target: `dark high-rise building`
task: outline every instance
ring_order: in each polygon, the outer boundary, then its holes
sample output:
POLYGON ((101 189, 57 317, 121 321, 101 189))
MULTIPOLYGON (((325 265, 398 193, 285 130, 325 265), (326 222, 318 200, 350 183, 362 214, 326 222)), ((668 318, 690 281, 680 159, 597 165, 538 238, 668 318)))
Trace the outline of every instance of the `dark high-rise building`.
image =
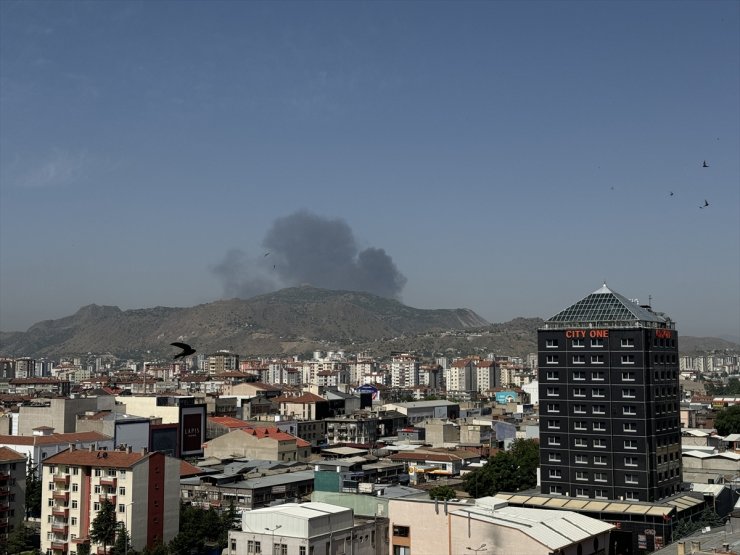
POLYGON ((673 321, 665 315, 614 292, 605 286, 547 320, 538 331, 541 479, 541 493, 600 499, 654 501, 678 492, 682 482, 681 461, 677 334, 673 321))

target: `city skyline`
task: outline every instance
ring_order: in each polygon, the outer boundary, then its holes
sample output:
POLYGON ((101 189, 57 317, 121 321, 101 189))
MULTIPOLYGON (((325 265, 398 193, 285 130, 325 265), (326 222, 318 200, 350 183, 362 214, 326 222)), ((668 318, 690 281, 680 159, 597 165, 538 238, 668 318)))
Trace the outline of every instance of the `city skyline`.
POLYGON ((317 287, 365 290, 392 297, 416 308, 469 308, 494 324, 522 316, 548 318, 607 282, 611 289, 670 315, 680 334, 740 339, 740 3, 714 1, 673 4, 604 2, 309 3, 211 2, 166 3, 2 2, 0 14, 0 331, 23 331, 38 321, 64 317, 91 303, 129 309, 159 306, 188 306, 308 283, 317 287))

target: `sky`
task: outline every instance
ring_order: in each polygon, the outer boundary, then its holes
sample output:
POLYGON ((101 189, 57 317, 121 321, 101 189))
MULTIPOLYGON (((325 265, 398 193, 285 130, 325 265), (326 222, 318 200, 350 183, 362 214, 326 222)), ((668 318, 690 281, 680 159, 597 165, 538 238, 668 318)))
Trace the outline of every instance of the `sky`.
POLYGON ((24 331, 35 322, 67 316, 92 303, 129 309, 162 306, 191 306, 224 298, 251 296, 297 284, 374 292, 419 308, 470 308, 493 324, 519 317, 550 317, 606 284, 613 290, 671 316, 680 335, 740 337, 740 1, 320 2, 157 1, 59 2, 0 1, 0 331, 24 331))

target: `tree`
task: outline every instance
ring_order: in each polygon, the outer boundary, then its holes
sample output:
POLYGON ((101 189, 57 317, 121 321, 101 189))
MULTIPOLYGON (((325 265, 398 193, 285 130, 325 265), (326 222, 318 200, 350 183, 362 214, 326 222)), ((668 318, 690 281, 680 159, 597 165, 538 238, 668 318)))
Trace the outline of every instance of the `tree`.
POLYGON ((118 529, 115 541, 114 546, 110 553, 114 555, 124 555, 131 552, 130 548, 130 535, 124 523, 118 523, 118 529))
POLYGON ((105 551, 108 545, 113 545, 116 539, 116 533, 119 528, 119 525, 116 519, 115 506, 110 500, 104 499, 101 504, 101 507, 96 516, 93 520, 90 527, 89 536, 92 541, 103 545, 105 551))
POLYGON ((456 493, 454 489, 447 485, 440 485, 432 488, 428 491, 430 499, 439 500, 447 500, 452 499, 456 497, 456 493))
POLYGON ((716 415, 714 423, 719 435, 724 436, 734 433, 740 433, 740 405, 734 405, 721 410, 716 415))
POLYGON ((38 465, 33 464, 33 460, 29 457, 26 466, 26 498, 25 505, 27 518, 33 517, 38 519, 41 515, 42 482, 37 475, 38 465))
POLYGON ((26 526, 24 522, 21 522, 20 525, 13 530, 8 537, 6 545, 7 553, 11 554, 23 552, 24 551, 33 548, 32 533, 30 529, 26 526))
POLYGON ((510 451, 502 451, 490 458, 484 466, 465 475, 463 479, 463 489, 473 497, 478 497, 494 495, 500 491, 515 492, 536 486, 536 470, 539 464, 539 445, 533 440, 518 439, 513 442, 510 451))

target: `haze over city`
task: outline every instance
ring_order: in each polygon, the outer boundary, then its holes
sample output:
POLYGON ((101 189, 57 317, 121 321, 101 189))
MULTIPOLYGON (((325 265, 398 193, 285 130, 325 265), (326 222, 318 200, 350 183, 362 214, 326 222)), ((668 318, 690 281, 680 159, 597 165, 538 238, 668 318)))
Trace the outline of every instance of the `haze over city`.
POLYGON ((122 307, 186 306, 308 283, 318 287, 366 290, 421 308, 470 308, 493 323, 521 316, 547 318, 607 283, 611 289, 670 315, 680 334, 740 338, 740 2, 278 2, 5 2, 0 3, 0 330, 21 331, 37 321, 67 316, 89 303, 122 307))

